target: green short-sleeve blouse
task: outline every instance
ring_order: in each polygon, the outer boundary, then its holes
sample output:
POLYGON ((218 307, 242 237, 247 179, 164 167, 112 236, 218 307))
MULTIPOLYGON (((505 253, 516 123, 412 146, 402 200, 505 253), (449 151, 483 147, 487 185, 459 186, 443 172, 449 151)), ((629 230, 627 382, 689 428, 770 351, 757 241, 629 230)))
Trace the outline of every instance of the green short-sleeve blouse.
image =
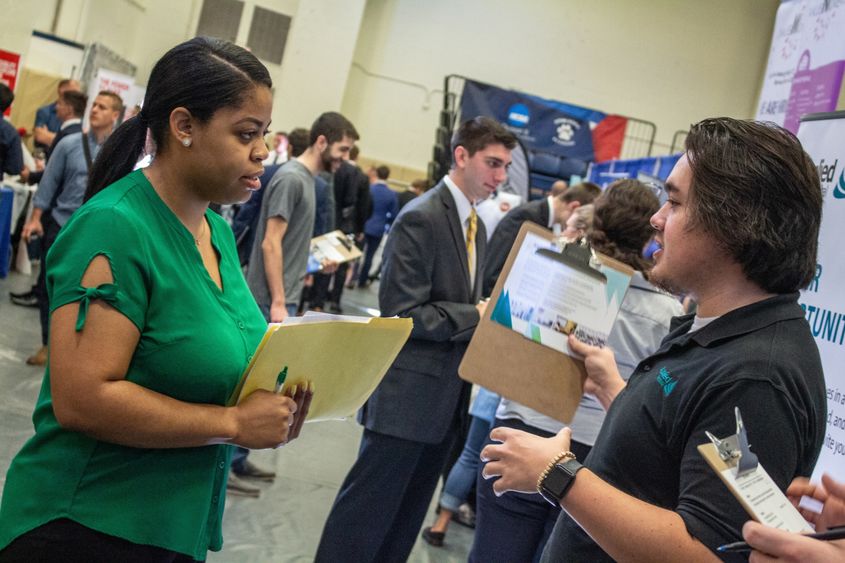
MULTIPOLYGON (((213 244, 218 253, 223 290, 219 289, 206 270, 192 236, 159 197, 141 171, 135 171, 112 185, 77 211, 61 231, 48 256, 48 290, 52 310, 77 300, 81 304, 76 330, 83 330, 89 300, 103 299, 129 319, 140 330, 140 338, 125 379, 185 402, 225 405, 267 326, 242 276, 231 228, 213 212, 206 213, 213 244), (87 289, 80 287, 81 279, 92 258, 104 254, 111 266, 114 283, 87 289)), ((221 526, 231 447, 222 445, 175 449, 142 449, 107 443, 60 427, 53 413, 48 368, 33 415, 35 434, 15 457, 8 472, 0 508, 0 550, 20 535, 57 518, 68 518, 93 529, 137 543, 154 545, 205 560, 207 550, 219 550, 222 545, 221 526)))

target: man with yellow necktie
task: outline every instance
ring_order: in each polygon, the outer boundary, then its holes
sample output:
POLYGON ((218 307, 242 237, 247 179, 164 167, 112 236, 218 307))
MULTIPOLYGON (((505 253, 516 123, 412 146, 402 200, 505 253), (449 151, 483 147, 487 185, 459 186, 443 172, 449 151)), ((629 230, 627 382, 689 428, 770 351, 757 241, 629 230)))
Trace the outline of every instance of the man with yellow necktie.
POLYGON ((456 372, 473 332, 487 304, 480 300, 487 231, 475 212, 475 203, 488 198, 505 179, 516 137, 495 120, 479 116, 462 124, 452 138, 452 169, 436 187, 405 205, 394 223, 384 253, 379 299, 382 317, 399 316, 413 318, 412 336, 358 416, 365 428, 358 457, 342 485, 326 523, 316 557, 316 562, 406 561, 419 532, 454 437, 467 414, 470 385, 460 379, 456 372))

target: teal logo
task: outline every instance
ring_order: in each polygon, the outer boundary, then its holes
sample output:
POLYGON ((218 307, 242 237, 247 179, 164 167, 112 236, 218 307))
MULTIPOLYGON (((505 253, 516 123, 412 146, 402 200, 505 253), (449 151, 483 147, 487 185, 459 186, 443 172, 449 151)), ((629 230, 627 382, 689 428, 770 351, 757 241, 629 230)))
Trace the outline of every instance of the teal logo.
POLYGON ((839 199, 845 199, 845 170, 844 168, 840 175, 838 183, 834 188, 833 193, 834 198, 839 199))
POLYGON ((668 370, 663 366, 659 371, 657 378, 658 383, 661 387, 663 391, 664 396, 668 397, 675 387, 678 381, 672 377, 668 370))

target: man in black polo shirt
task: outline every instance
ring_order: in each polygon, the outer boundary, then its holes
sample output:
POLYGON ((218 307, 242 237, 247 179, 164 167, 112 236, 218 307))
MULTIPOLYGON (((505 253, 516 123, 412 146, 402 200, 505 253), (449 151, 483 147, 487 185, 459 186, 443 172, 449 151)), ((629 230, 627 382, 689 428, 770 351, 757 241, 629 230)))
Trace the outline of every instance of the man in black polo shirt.
POLYGON ((498 477, 494 490, 536 492, 540 483, 545 496, 557 501, 564 509, 544 552, 543 561, 587 561, 624 560, 645 561, 716 560, 715 547, 738 539, 747 514, 697 451, 697 446, 708 441, 705 430, 723 438, 736 433, 734 406, 740 408, 751 446, 776 484, 783 490, 798 475, 810 475, 823 441, 826 415, 825 385, 818 353, 796 293, 812 281, 823 198, 815 166, 794 136, 778 126, 718 117, 694 125, 686 142, 686 153, 667 180, 668 202, 651 218, 659 245, 650 281, 693 295, 698 304, 697 316, 677 317, 657 353, 641 362, 626 385, 618 374, 612 351, 589 346, 570 337, 572 349, 584 355, 588 376, 584 391, 593 393, 609 411, 596 444, 579 472, 579 464, 565 456, 546 479, 539 479, 552 460, 569 448, 569 429, 546 439, 502 427, 490 435, 497 443, 482 450, 485 478, 498 477))

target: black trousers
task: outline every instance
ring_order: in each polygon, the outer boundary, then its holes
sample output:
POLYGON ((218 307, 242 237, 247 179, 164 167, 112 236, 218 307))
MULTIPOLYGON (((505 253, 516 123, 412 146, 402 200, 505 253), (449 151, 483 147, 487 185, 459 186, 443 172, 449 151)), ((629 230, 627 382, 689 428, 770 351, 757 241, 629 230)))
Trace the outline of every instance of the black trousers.
POLYGON ((332 303, 339 306, 349 265, 350 263, 346 262, 339 265, 337 271, 333 274, 315 274, 310 302, 310 306, 323 308, 326 302, 332 303))
POLYGON ((58 519, 43 525, 17 538, 0 552, 0 563, 51 563, 60 561, 64 563, 192 563, 196 560, 186 555, 154 546, 138 544, 93 530, 69 519, 58 519))
POLYGON ((421 528, 453 439, 452 432, 439 444, 427 444, 381 434, 365 429, 357 459, 341 487, 325 525, 315 559, 315 563, 389 563, 406 561, 412 549, 421 528))
POLYGON ((59 233, 61 228, 49 214, 43 222, 44 233, 41 244, 40 267, 39 273, 36 284, 34 288, 34 292, 39 301, 39 308, 42 338, 42 345, 46 346, 48 342, 49 328, 49 306, 46 282, 46 276, 47 264, 46 258, 49 251, 56 239, 59 233))

